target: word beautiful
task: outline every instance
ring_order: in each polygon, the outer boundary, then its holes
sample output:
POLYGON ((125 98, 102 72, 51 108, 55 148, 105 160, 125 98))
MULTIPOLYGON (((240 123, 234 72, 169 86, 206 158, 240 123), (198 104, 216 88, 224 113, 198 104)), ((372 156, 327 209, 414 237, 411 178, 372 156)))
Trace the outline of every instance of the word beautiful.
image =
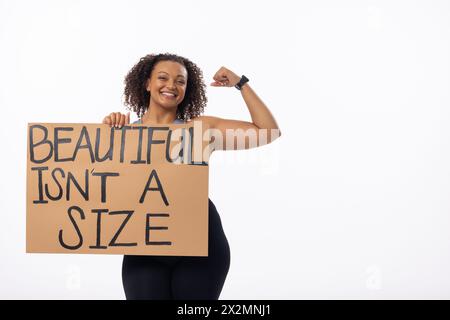
POLYGON ((62 137, 63 133, 74 136, 74 127, 68 126, 57 126, 53 128, 52 137, 49 139, 49 129, 45 126, 38 124, 31 125, 29 129, 29 159, 32 163, 39 164, 44 163, 51 159, 55 162, 76 162, 81 150, 88 149, 90 163, 99 163, 107 161, 115 161, 117 156, 120 163, 141 164, 152 164, 152 150, 155 146, 160 145, 165 148, 165 161, 172 164, 208 165, 202 158, 202 123, 197 120, 193 127, 172 129, 168 127, 138 126, 125 126, 120 129, 111 127, 108 135, 101 134, 101 128, 96 128, 95 135, 90 135, 86 126, 82 126, 75 144, 70 137, 62 137), (100 148, 105 145, 109 147, 101 154, 100 148), (162 138, 154 138, 159 132, 162 138), (131 155, 135 156, 131 159, 125 159, 131 155))

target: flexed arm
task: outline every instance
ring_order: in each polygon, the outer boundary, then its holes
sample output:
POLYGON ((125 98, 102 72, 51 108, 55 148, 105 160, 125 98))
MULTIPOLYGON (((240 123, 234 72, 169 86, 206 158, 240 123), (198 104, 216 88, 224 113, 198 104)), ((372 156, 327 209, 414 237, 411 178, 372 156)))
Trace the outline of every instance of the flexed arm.
MULTIPOLYGON (((220 117, 203 116, 196 118, 206 121, 211 128, 218 130, 216 137, 222 135, 222 139, 221 143, 216 144, 216 150, 226 150, 247 149, 267 144, 278 138, 281 134, 277 123, 274 117, 268 108, 247 82, 241 89, 241 94, 250 113, 252 122, 237 120, 218 118, 220 117), (239 138, 244 139, 239 143, 239 138)), ((239 76, 225 67, 221 67, 213 77, 214 81, 210 86, 219 87, 234 87, 240 80, 239 76)))

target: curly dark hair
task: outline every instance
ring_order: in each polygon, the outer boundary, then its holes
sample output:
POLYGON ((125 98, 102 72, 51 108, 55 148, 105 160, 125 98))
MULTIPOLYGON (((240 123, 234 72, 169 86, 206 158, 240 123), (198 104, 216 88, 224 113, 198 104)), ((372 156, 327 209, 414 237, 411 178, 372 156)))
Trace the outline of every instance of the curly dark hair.
POLYGON ((149 106, 150 94, 146 89, 146 83, 150 76, 153 69, 157 62, 166 60, 177 62, 183 65, 187 71, 188 77, 185 96, 182 102, 178 105, 176 115, 178 119, 185 120, 189 120, 202 114, 207 103, 207 99, 205 93, 206 87, 203 80, 203 74, 199 67, 189 60, 175 54, 163 53, 161 54, 150 54, 140 58, 139 62, 133 66, 126 76, 124 82, 125 86, 124 93, 124 104, 127 109, 137 113, 138 117, 141 118, 149 106))

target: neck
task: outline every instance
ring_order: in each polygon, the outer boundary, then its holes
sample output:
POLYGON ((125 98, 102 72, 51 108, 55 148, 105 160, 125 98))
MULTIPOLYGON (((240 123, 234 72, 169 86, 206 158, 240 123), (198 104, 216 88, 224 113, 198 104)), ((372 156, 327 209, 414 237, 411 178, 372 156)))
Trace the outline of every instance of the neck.
POLYGON ((176 110, 172 111, 168 111, 154 104, 154 105, 149 106, 149 107, 146 112, 142 117, 142 124, 148 123, 159 124, 170 124, 174 122, 176 118, 176 110))

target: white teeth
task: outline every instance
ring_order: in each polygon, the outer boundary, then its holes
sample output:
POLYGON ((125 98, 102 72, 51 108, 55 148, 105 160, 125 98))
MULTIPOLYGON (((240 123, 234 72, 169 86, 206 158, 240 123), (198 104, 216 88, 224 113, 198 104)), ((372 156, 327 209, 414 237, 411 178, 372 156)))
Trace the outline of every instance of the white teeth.
POLYGON ((163 92, 162 93, 163 95, 168 96, 175 97, 175 95, 171 93, 163 92))

